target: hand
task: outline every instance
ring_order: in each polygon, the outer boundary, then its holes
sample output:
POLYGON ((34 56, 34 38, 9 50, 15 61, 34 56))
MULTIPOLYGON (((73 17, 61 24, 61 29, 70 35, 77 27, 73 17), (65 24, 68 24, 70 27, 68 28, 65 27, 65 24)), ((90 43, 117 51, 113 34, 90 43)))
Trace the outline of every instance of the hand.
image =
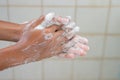
POLYGON ((24 52, 29 53, 27 52, 35 54, 36 52, 37 54, 38 55, 44 56, 43 55, 45 56, 42 58, 50 57, 56 55, 60 56, 61 57, 70 58, 74 58, 79 55, 82 56, 86 54, 86 53, 89 49, 88 45, 87 47, 88 41, 86 38, 83 38, 79 36, 78 35, 76 36, 72 39, 68 41, 68 39, 67 41, 65 37, 63 37, 62 35, 64 31, 62 29, 61 30, 59 25, 59 27, 56 25, 54 25, 50 27, 43 30, 44 31, 38 30, 34 30, 34 28, 38 25, 44 20, 43 17, 41 18, 40 19, 31 21, 24 25, 25 29, 23 32, 24 32, 24 37, 22 37, 21 41, 18 42, 21 43, 26 43, 23 45, 27 44, 27 43, 30 45, 24 49, 23 48, 24 52), (73 49, 71 50, 70 48, 69 53, 70 54, 63 53, 64 54, 59 54, 62 53, 62 50, 64 48, 63 46, 65 45, 60 45, 64 42, 69 43, 67 42, 75 41, 78 36, 79 38, 82 42, 78 42, 75 46, 80 47, 78 48, 82 50, 77 50, 78 51, 77 52, 76 51, 76 50, 73 49), (49 34, 53 33, 51 34, 54 35, 54 36, 52 39, 46 41, 44 38, 44 37, 46 33, 48 34, 51 33, 49 34), (32 36, 28 38, 30 39, 25 40, 28 41, 26 42, 24 42, 26 37, 28 36, 32 36), (55 40, 60 37, 61 35, 62 37, 61 37, 62 39, 58 41, 55 40), (37 40, 36 36, 40 36, 37 40), (34 43, 32 43, 31 44, 32 40, 34 40, 34 43), (44 43, 44 47, 43 48, 43 43, 44 43), (55 41, 57 42, 53 42, 53 40, 55 41), (38 44, 42 44, 42 45, 38 45, 38 44), (55 36, 54 34, 58 34, 56 35, 55 36), (30 41, 30 42, 29 44, 28 42, 30 41), (55 48, 52 47, 56 46, 55 47, 55 48), (59 44, 60 46, 57 45, 59 44), (49 48, 48 46, 49 44, 49 48), (40 54, 44 54, 42 55, 40 54), (45 50, 42 50, 43 49, 45 50))
POLYGON ((58 55, 58 56, 66 58, 74 58, 78 56, 82 56, 86 55, 87 51, 89 50, 88 41, 87 39, 78 35, 75 35, 75 37, 67 42, 64 46, 66 47, 73 46, 69 48, 67 52, 67 55, 66 53, 62 53, 58 55))
POLYGON ((60 26, 58 27, 57 25, 53 25, 49 27, 42 30, 38 30, 34 28, 43 22, 42 21, 44 20, 44 17, 42 17, 36 20, 33 20, 26 24, 24 24, 24 27, 23 34, 20 39, 20 40, 17 44, 21 46, 21 50, 27 58, 28 56, 30 61, 43 59, 46 58, 60 54, 62 51, 63 47, 62 43, 64 42, 64 43, 68 41, 64 36, 62 36, 64 32, 60 27, 60 26))

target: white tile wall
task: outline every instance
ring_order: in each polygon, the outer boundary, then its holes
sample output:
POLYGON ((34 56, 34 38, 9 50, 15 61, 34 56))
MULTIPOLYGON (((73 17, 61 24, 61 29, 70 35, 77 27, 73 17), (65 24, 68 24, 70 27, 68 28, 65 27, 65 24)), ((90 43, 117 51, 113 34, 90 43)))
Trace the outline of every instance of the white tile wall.
POLYGON ((71 16, 74 20, 74 7, 66 7, 68 8, 64 7, 44 7, 44 14, 46 14, 50 12, 54 12, 58 15, 65 16, 71 16))
POLYGON ((116 60, 105 60, 103 66, 104 64, 103 71, 103 76, 102 74, 103 80, 112 80, 110 79, 115 80, 120 80, 120 61, 116 60))
POLYGON ((120 0, 112 0, 112 5, 115 6, 120 6, 120 0))
POLYGON ((41 5, 41 0, 9 0, 9 4, 12 5, 41 5))
POLYGON ((50 61, 45 61, 44 69, 45 73, 44 71, 45 80, 70 80, 71 78, 71 70, 72 62, 68 60, 65 61, 61 60, 55 60, 57 61, 53 60, 48 60, 50 61))
MULTIPOLYGON (((120 15, 119 17, 120 11, 120 0, 0 0, 0 20, 4 20, 8 21, 8 18, 10 18, 10 21, 19 23, 30 20, 36 18, 38 18, 41 14, 42 13, 46 14, 49 12, 56 12, 56 14, 63 16, 72 16, 73 20, 76 20, 78 25, 80 26, 80 34, 82 33, 81 32, 86 35, 86 36, 89 40, 90 50, 85 58, 78 57, 80 58, 73 60, 64 59, 60 59, 55 57, 50 59, 47 59, 43 65, 41 62, 38 62, 16 67, 14 69, 12 68, 0 72, 0 80, 100 80, 101 77, 101 80, 120 80, 120 41, 120 15), (108 11, 109 5, 111 2, 110 15, 111 16, 108 16, 108 11), (102 59, 98 57, 101 57, 105 60, 104 61, 101 69, 100 66, 102 59), (104 44, 104 36, 108 37, 104 44), (105 49, 105 53, 103 50, 104 46, 102 45, 106 45, 105 49), (104 34, 104 33, 108 33, 110 35, 109 36, 104 34), (107 28, 107 32, 105 32, 106 26, 107 28), (109 17, 109 19, 107 22, 107 17, 109 17), (106 54, 103 57, 102 54, 106 54), (106 23, 108 22, 109 24, 106 23)), ((11 45, 16 43, 5 42, 1 42, 0 40, 0 48, 7 47, 5 46, 11 45)))
POLYGON ((8 16, 7 13, 8 15, 7 11, 7 7, 0 7, 0 20, 6 20, 7 22, 8 18, 8 16))
POLYGON ((19 22, 20 23, 31 20, 35 18, 39 18, 37 17, 41 16, 41 8, 37 7, 33 8, 35 7, 10 7, 10 21, 15 22, 19 22))
POLYGON ((105 32, 105 28, 107 15, 107 10, 109 9, 105 8, 78 8, 77 15, 77 23, 80 27, 80 32, 87 33, 104 33, 105 32))
POLYGON ((120 37, 114 36, 115 37, 109 36, 108 35, 106 46, 105 57, 120 57, 120 37))
POLYGON ((4 48, 10 45, 10 42, 6 41, 1 41, 0 39, 0 48, 4 48))
POLYGON ((7 5, 7 0, 0 0, 0 5, 7 5))
POLYGON ((27 64, 20 66, 16 67, 15 66, 14 73, 15 80, 42 80, 42 76, 41 75, 42 73, 41 62, 36 62, 27 64))
POLYGON ((110 33, 120 33, 120 21, 119 23, 120 19, 120 8, 118 7, 113 7, 115 8, 111 8, 110 18, 109 22, 109 26, 108 31, 110 33))
POLYGON ((102 55, 103 46, 104 42, 103 44, 104 40, 104 36, 86 36, 88 39, 89 40, 89 44, 88 44, 90 48, 90 51, 88 51, 87 56, 84 57, 101 57, 102 55))
POLYGON ((94 80, 98 80, 100 71, 100 61, 88 60, 83 60, 85 61, 81 60, 75 60, 74 63, 74 72, 73 70, 74 74, 74 79, 72 80, 85 80, 83 79, 87 80, 91 79, 94 80))
POLYGON ((84 6, 108 6, 109 4, 109 0, 77 0, 77 5, 84 6))
POLYGON ((54 6, 61 6, 65 5, 66 6, 75 5, 75 0, 43 0, 43 5, 47 6, 45 5, 54 6))
POLYGON ((0 71, 0 80, 13 80, 13 69, 11 68, 9 69, 5 69, 7 70, 0 71))

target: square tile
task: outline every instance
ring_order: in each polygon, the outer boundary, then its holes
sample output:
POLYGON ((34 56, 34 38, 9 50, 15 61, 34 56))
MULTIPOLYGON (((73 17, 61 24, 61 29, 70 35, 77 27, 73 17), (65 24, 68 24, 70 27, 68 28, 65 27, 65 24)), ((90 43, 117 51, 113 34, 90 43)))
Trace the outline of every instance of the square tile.
POLYGON ((0 71, 0 80, 13 80, 13 69, 11 68, 9 69, 5 69, 7 70, 0 71))
POLYGON ((115 6, 120 6, 120 0, 112 0, 112 5, 115 6))
POLYGON ((8 15, 7 8, 8 7, 0 7, 0 20, 4 20, 7 21, 8 20, 8 16, 7 13, 8 15))
POLYGON ((15 76, 15 80, 34 80, 38 79, 41 80, 42 76, 41 62, 34 62, 32 63, 31 63, 23 65, 16 67, 15 66, 14 72, 15 76))
POLYGON ((77 5, 84 6, 108 6, 109 4, 109 0, 78 0, 77 3, 77 5))
POLYGON ((103 50, 103 46, 104 42, 103 44, 104 40, 104 36, 86 36, 86 37, 89 41, 88 46, 89 44, 90 49, 87 54, 87 55, 83 57, 101 57, 103 53, 102 54, 103 50))
POLYGON ((12 5, 41 5, 41 0, 9 0, 9 4, 12 5))
MULTIPOLYGON (((0 5, 7 5, 7 0, 0 0, 0 5)), ((0 12, 1 12, 1 11, 0 10, 0 12)))
POLYGON ((87 79, 92 80, 98 80, 100 71, 100 61, 88 60, 75 60, 74 65, 74 79, 72 80, 89 80, 87 79))
POLYGON ((0 39, 0 48, 4 48, 8 46, 10 46, 10 42, 6 41, 1 41, 0 39))
POLYGON ((120 57, 120 36, 115 36, 111 37, 113 36, 108 36, 106 44, 105 57, 120 57))
POLYGON ((70 80, 71 78, 71 73, 72 75, 71 70, 72 62, 68 60, 64 61, 66 60, 48 60, 50 61, 45 61, 44 69, 45 73, 44 71, 45 80, 70 80))
POLYGON ((63 6, 75 5, 75 0, 43 0, 43 4, 44 6, 48 5, 53 6, 62 6, 65 5, 63 6))
POLYGON ((27 21, 29 21, 33 19, 38 18, 41 16, 41 8, 37 7, 32 8, 34 7, 10 7, 10 21, 15 22, 21 23, 27 21))
POLYGON ((115 8, 111 8, 110 18, 109 23, 108 32, 111 33, 120 33, 120 21, 119 23, 120 19, 120 7, 113 7, 115 8))
POLYGON ((84 33, 104 33, 105 32, 105 28, 107 15, 107 10, 109 9, 105 8, 78 8, 77 15, 77 20, 76 20, 78 25, 80 26, 80 31, 84 33))
POLYGON ((57 8, 53 7, 44 7, 44 14, 46 14, 50 12, 55 12, 57 16, 58 15, 63 16, 63 17, 67 16, 71 16, 73 21, 74 17, 74 8, 70 7, 72 8, 68 7, 55 7, 57 8))
POLYGON ((103 75, 102 76, 103 80, 120 80, 120 60, 105 60, 103 66, 103 75))

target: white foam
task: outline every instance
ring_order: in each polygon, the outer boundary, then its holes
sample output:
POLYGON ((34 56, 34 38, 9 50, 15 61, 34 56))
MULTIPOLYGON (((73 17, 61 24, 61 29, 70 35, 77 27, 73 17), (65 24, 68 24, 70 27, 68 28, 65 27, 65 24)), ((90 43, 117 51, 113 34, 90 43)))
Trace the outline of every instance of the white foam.
POLYGON ((75 26, 75 22, 71 22, 67 25, 63 27, 67 28, 74 28, 75 26))
POLYGON ((53 35, 52 33, 49 33, 44 35, 45 40, 47 40, 52 39, 53 35))
POLYGON ((45 21, 51 21, 55 15, 55 13, 53 12, 49 13, 48 13, 45 18, 45 21))
MULTIPOLYGON (((65 32, 64 35, 67 39, 71 39, 74 35, 75 37, 75 33, 78 32, 79 32, 80 28, 77 26, 76 26, 75 22, 73 22, 71 21, 71 17, 69 16, 65 16, 67 17, 63 18, 59 16, 55 16, 55 13, 50 13, 46 15, 45 20, 41 23, 43 24, 41 24, 35 28, 38 29, 44 29, 45 27, 49 27, 50 25, 57 24, 57 25, 60 24, 58 25, 63 24, 62 28, 65 32)), ((79 49, 77 48, 79 47, 75 48, 75 43, 76 45, 79 41, 80 40, 79 37, 76 36, 75 39, 74 39, 66 44, 65 44, 63 52, 68 53, 69 49, 72 49, 70 48, 75 49, 79 49)), ((53 34, 52 33, 48 33, 46 34, 45 32, 44 36, 45 40, 48 40, 52 38, 53 36, 53 34)))
POLYGON ((48 13, 45 17, 45 19, 41 24, 34 28, 37 29, 41 29, 39 30, 43 29, 48 26, 52 25, 50 21, 52 20, 55 15, 55 13, 48 13))
POLYGON ((79 32, 80 28, 78 26, 73 29, 75 33, 76 32, 79 32))
POLYGON ((71 20, 72 19, 71 16, 66 16, 67 18, 71 20))
POLYGON ((38 29, 41 30, 45 28, 41 25, 39 25, 34 29, 38 29))

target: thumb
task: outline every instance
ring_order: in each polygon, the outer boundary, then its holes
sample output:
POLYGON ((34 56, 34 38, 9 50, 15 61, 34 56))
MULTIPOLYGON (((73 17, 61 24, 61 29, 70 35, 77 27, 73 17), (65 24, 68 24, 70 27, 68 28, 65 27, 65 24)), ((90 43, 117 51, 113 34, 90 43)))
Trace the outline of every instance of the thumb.
POLYGON ((43 15, 34 21, 33 22, 31 26, 33 27, 31 28, 34 28, 39 25, 44 21, 45 16, 43 15))

